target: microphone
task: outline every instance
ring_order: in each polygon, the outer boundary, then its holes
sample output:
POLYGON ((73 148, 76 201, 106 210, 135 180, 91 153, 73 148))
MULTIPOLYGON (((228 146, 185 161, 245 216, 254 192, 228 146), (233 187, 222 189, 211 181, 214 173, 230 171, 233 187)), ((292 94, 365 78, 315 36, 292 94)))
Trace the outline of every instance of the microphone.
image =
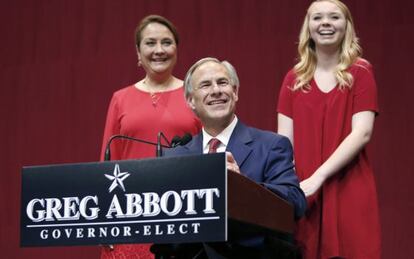
POLYGON ((171 141, 171 147, 173 148, 177 146, 181 143, 181 137, 177 135, 173 137, 171 141))
POLYGON ((184 137, 176 136, 175 135, 171 141, 171 147, 173 148, 179 145, 184 145, 191 141, 192 139, 192 135, 188 133, 186 133, 182 136, 184 137))
POLYGON ((188 133, 185 133, 182 138, 181 141, 180 145, 184 145, 191 141, 192 139, 192 135, 188 133))
MULTIPOLYGON (((157 151, 158 149, 158 144, 161 151, 161 147, 166 147, 166 148, 170 147, 170 143, 166 140, 165 136, 163 136, 169 146, 162 145, 160 141, 158 143, 158 138, 156 143, 144 140, 131 137, 123 135, 113 135, 108 141, 106 147, 104 155, 104 161, 110 161, 111 159, 110 149, 110 145, 114 139, 119 139, 117 138, 124 139, 125 139, 138 142, 147 144, 155 146, 157 146, 157 151)), ((160 133, 157 135, 163 135, 162 133, 160 134, 160 133)))

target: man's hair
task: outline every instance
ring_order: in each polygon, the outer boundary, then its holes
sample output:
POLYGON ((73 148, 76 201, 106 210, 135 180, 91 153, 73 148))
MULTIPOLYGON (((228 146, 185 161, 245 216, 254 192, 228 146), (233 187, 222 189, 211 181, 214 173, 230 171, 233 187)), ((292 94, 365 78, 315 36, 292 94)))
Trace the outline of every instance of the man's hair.
POLYGON ((192 83, 191 84, 193 74, 197 68, 204 64, 208 62, 212 62, 220 64, 224 66, 228 73, 230 78, 230 84, 238 89, 240 84, 239 83, 239 79, 237 73, 235 69, 228 61, 224 60, 225 61, 220 61, 216 58, 211 57, 207 57, 202 59, 201 59, 191 66, 186 75, 184 81, 185 93, 185 97, 188 98, 194 89, 192 83))

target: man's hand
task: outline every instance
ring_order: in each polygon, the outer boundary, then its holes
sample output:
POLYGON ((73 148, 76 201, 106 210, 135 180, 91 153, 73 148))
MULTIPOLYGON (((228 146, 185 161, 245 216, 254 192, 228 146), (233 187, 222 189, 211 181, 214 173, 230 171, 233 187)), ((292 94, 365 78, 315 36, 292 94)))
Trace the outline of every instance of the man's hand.
POLYGON ((226 151, 226 164, 227 170, 232 171, 236 173, 240 174, 240 170, 238 165, 231 152, 226 151))

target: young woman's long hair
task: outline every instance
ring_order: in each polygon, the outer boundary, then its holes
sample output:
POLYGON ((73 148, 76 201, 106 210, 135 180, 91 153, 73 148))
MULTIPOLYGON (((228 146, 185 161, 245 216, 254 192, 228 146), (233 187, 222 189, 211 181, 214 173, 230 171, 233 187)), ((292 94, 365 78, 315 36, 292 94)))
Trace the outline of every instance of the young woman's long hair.
POLYGON ((342 13, 344 14, 346 22, 346 29, 344 37, 340 46, 340 51, 339 62, 336 67, 335 76, 340 88, 351 87, 353 82, 353 77, 347 70, 362 54, 362 50, 358 42, 358 39, 355 32, 353 20, 349 10, 345 4, 338 0, 317 0, 309 6, 303 23, 299 37, 299 43, 298 47, 299 61, 294 67, 297 79, 295 84, 292 90, 296 90, 300 89, 305 91, 310 89, 309 83, 314 75, 317 61, 314 42, 310 35, 309 28, 309 23, 310 15, 309 11, 314 3, 323 1, 330 2, 338 6, 342 13))

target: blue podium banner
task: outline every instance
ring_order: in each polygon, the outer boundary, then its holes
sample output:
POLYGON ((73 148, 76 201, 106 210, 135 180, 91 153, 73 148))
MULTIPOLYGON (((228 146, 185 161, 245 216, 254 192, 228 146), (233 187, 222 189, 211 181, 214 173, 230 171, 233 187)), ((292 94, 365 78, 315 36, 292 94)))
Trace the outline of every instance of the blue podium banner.
POLYGON ((23 167, 22 172, 21 224, 21 246, 54 246, 132 243, 174 243, 227 241, 227 177, 224 152, 217 154, 164 158, 55 165, 23 167))

